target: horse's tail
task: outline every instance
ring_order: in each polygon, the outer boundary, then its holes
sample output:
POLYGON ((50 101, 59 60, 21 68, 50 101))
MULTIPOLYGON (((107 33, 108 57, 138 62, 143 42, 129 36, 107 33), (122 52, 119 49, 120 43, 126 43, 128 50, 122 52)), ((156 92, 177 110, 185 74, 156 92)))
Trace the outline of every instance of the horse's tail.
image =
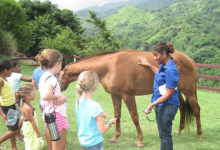
POLYGON ((188 125, 192 124, 192 123, 194 119, 193 115, 194 117, 193 111, 190 105, 189 104, 188 100, 186 99, 185 107, 186 111, 185 110, 186 114, 186 122, 188 125))
MULTIPOLYGON (((185 114, 186 128, 189 132, 190 128, 191 125, 192 127, 194 120, 194 115, 193 110, 189 103, 187 99, 185 101, 185 114)), ((195 88, 195 93, 196 99, 197 101, 197 93, 195 88)))

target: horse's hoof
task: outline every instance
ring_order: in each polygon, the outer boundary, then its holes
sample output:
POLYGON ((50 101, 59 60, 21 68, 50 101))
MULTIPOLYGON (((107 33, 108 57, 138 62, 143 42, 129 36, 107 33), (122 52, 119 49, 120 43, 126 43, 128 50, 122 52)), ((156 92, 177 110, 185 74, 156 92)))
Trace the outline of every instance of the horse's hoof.
POLYGON ((110 143, 116 143, 116 141, 109 140, 110 143))
POLYGON ((201 137, 197 137, 196 141, 197 140, 198 141, 202 141, 201 137))
POLYGON ((181 130, 178 130, 176 133, 176 134, 181 135, 181 130))
POLYGON ((140 149, 144 147, 144 145, 140 145, 142 146, 136 146, 137 149, 140 149))

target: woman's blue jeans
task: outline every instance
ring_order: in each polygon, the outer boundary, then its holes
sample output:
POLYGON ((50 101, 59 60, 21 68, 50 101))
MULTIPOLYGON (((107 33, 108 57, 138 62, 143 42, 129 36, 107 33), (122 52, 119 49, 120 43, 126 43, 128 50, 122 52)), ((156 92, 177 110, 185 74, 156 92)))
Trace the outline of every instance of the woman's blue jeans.
POLYGON ((104 150, 102 144, 102 142, 99 143, 99 144, 92 146, 88 147, 82 146, 84 150, 104 150))
POLYGON ((161 140, 161 146, 160 150, 173 150, 173 146, 172 137, 171 132, 172 134, 172 121, 173 121, 178 109, 178 106, 175 106, 171 104, 166 104, 168 105, 161 106, 157 106, 155 107, 156 113, 156 117, 160 140, 161 140))

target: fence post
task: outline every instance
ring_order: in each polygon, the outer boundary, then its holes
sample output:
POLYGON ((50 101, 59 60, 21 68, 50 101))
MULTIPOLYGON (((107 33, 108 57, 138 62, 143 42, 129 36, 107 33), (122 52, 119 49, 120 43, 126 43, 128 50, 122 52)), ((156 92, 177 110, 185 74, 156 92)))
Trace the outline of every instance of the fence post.
POLYGON ((74 62, 76 62, 76 55, 74 55, 74 62))

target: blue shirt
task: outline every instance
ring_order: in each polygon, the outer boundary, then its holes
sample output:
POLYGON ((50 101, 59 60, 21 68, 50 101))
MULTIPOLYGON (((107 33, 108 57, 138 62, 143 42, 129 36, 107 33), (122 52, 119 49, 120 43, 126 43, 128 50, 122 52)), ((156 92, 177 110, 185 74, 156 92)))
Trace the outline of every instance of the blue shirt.
MULTIPOLYGON (((40 78, 43 74, 44 73, 46 72, 46 68, 44 71, 41 67, 39 67, 35 69, 33 73, 33 78, 32 78, 36 83, 39 88, 39 84, 40 78)), ((56 74, 53 76, 57 77, 56 74)))
POLYGON ((33 78, 32 78, 36 83, 38 87, 39 85, 40 77, 43 76, 41 75, 47 71, 40 68, 42 67, 39 67, 35 69, 33 73, 33 78))
POLYGON ((20 73, 13 72, 10 77, 7 77, 7 79, 10 83, 14 93, 17 92, 22 83, 21 84, 21 80, 22 74, 20 73))
POLYGON ((171 60, 164 66, 161 64, 158 71, 155 75, 153 89, 153 93, 151 101, 152 103, 161 97, 164 93, 166 88, 173 89, 175 89, 174 94, 166 101, 164 103, 158 104, 158 106, 162 106, 168 104, 172 104, 176 106, 179 106, 178 91, 177 87, 178 85, 179 75, 178 70, 174 62, 173 58, 171 58, 171 60))
POLYGON ((80 144, 87 147, 93 146, 98 144, 104 140, 101 133, 100 132, 96 121, 96 117, 101 113, 103 112, 103 110, 100 105, 100 104, 92 100, 88 99, 81 99, 78 105, 78 102, 76 102, 75 109, 76 116, 77 118, 78 136, 80 144))

